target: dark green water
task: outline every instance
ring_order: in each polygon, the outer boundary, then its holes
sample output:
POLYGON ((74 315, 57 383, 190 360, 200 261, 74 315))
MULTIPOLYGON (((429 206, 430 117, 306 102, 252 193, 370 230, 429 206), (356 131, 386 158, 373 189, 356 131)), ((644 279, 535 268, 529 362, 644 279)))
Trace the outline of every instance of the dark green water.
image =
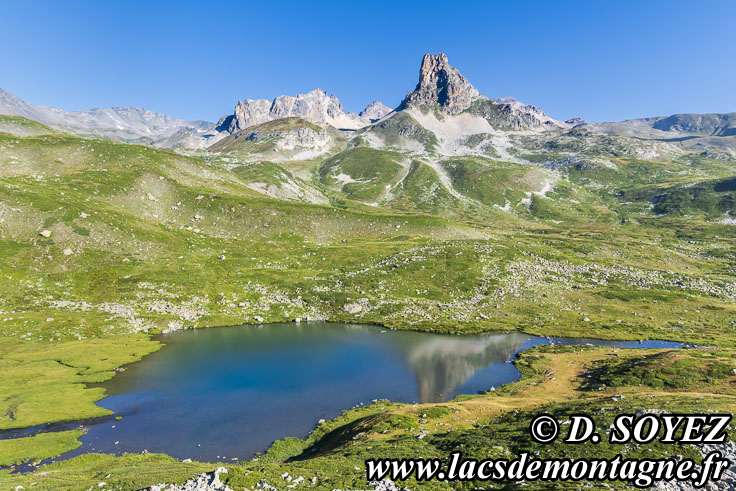
MULTIPOLYGON (((83 446, 62 458, 89 452, 163 452, 177 457, 215 461, 248 458, 258 451, 265 451, 274 440, 289 436, 305 437, 314 427, 318 419, 335 417, 344 409, 379 398, 408 402, 442 402, 462 393, 475 393, 519 379, 519 373, 510 361, 517 352, 536 345, 549 343, 549 339, 517 333, 488 334, 473 336, 450 336, 386 330, 372 326, 319 323, 297 324, 291 323, 182 331, 160 336, 166 347, 129 367, 104 385, 110 395, 98 404, 124 417, 121 421, 106 421, 92 426, 82 440, 83 446)), ((638 347, 674 346, 670 342, 612 343, 580 339, 564 339, 556 342, 580 344, 588 343, 638 347)))

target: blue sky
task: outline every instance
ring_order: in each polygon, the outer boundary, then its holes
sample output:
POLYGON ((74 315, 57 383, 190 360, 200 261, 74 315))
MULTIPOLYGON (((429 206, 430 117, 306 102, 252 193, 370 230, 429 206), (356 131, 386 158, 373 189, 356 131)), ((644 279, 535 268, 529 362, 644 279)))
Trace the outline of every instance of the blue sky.
POLYGON ((629 1, 387 2, 292 2, 36 1, 3 2, 0 19, 0 86, 28 101, 72 110, 110 106, 139 106, 181 118, 214 120, 231 111, 237 100, 300 93, 319 87, 337 95, 348 110, 358 111, 375 98, 394 107, 416 83, 420 59, 425 52, 446 52, 450 60, 482 93, 490 97, 511 96, 536 105, 560 120, 578 116, 595 122, 686 112, 736 112, 734 35, 736 1, 629 1))

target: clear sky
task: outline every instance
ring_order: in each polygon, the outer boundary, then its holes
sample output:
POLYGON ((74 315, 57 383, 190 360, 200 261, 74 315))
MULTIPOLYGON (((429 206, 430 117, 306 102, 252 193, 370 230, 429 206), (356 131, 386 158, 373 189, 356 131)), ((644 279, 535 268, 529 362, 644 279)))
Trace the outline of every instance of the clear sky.
POLYGON ((215 120, 231 111, 237 100, 301 93, 319 87, 338 96, 348 110, 358 111, 376 98, 393 107, 415 86, 421 57, 426 52, 446 52, 451 62, 484 94, 490 97, 512 96, 538 106, 560 120, 578 116, 591 121, 607 121, 684 112, 736 112, 736 1, 649 1, 521 1, 443 2, 361 1, 227 2, 205 1, 8 1, 0 2, 0 86, 30 102, 73 110, 112 106, 137 106, 187 119, 215 120))

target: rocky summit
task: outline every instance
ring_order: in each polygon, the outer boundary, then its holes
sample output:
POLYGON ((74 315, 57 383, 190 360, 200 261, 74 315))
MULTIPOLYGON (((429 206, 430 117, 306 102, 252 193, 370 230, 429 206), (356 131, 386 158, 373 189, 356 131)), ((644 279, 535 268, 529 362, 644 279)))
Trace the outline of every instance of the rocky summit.
POLYGON ((448 57, 443 53, 438 54, 424 54, 419 74, 419 82, 414 91, 409 94, 402 103, 400 107, 409 107, 415 105, 430 105, 438 103, 444 112, 452 114, 457 114, 468 108, 473 101, 480 97, 478 90, 474 87, 470 83, 459 71, 448 63, 448 57))
POLYGON ((373 119, 379 119, 390 111, 386 106, 379 102, 374 102, 359 114, 345 111, 344 107, 336 96, 327 94, 324 90, 318 88, 307 93, 294 96, 282 95, 271 101, 264 99, 248 99, 238 102, 233 114, 225 116, 218 121, 217 130, 232 134, 258 124, 289 117, 297 117, 312 123, 325 123, 339 129, 357 129, 371 124, 373 119))
POLYGON ((359 116, 362 118, 368 118, 371 122, 375 122, 381 119, 393 111, 387 106, 379 101, 374 101, 367 106, 364 110, 360 112, 359 116))

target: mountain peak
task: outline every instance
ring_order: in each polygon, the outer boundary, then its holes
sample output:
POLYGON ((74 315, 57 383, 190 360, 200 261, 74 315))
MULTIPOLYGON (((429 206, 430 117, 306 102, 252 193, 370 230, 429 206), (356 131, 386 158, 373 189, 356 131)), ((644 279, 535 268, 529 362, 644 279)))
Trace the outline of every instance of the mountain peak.
POLYGON ((238 102, 233 114, 227 115, 221 118, 216 128, 218 132, 236 133, 252 126, 275 120, 293 117, 299 118, 312 123, 328 124, 338 129, 355 130, 368 125, 392 111, 380 103, 374 103, 370 105, 359 115, 352 112, 347 112, 338 98, 334 95, 330 95, 324 90, 319 87, 306 93, 293 96, 285 95, 278 96, 271 101, 264 99, 248 99, 238 102))
POLYGON ((452 114, 457 114, 468 108, 472 102, 480 96, 479 92, 470 83, 458 70, 449 64, 447 56, 443 53, 437 54, 425 54, 422 61, 419 74, 419 81, 414 91, 408 95, 401 104, 400 108, 416 105, 426 105, 439 104, 443 111, 452 114))
POLYGON ((372 122, 378 121, 391 112, 392 110, 380 101, 372 101, 364 110, 359 113, 359 116, 363 118, 368 118, 372 122))

